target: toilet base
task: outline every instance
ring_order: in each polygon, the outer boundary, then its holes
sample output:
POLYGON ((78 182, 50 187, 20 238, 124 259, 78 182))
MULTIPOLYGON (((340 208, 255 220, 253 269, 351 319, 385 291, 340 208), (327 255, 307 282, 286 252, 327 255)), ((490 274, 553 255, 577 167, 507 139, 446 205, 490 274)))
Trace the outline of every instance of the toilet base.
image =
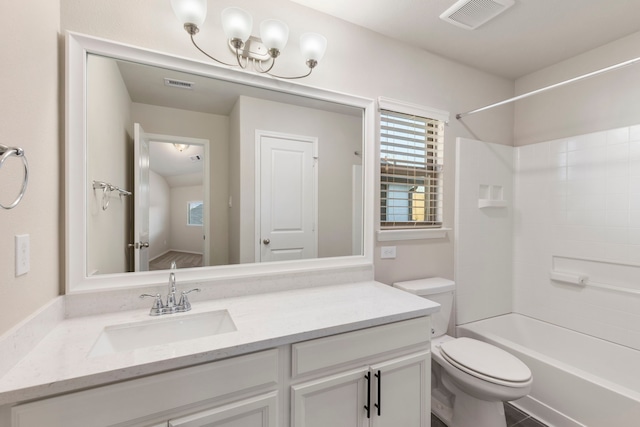
POLYGON ((455 394, 453 410, 450 427, 506 427, 506 418, 504 410, 504 405, 502 401, 486 401, 478 399, 465 393, 455 394))
POLYGON ((453 411, 452 404, 452 397, 447 396, 442 390, 438 389, 433 389, 431 399, 431 412, 434 414, 443 422, 448 426, 450 426, 452 422, 453 411))

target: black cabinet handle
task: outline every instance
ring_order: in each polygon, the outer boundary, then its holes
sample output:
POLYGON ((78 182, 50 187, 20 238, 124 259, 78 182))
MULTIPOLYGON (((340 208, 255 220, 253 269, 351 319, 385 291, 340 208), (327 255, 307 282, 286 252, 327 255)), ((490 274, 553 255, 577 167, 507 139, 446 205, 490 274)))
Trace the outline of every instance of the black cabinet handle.
POLYGON ((374 405, 377 409, 377 415, 380 416, 381 414, 381 372, 379 369, 376 375, 375 373, 375 377, 377 378, 377 395, 378 403, 374 405))
POLYGON ((364 410, 365 408, 367 414, 367 418, 370 418, 370 396, 371 386, 370 382, 371 377, 369 372, 364 376, 367 381, 367 403, 364 407, 364 410))

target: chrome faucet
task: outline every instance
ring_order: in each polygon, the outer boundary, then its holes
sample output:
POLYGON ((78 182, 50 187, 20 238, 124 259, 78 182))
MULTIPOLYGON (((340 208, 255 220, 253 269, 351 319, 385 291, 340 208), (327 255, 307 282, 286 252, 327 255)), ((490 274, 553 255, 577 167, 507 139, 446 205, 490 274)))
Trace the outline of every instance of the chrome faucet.
POLYGON ((186 291, 182 291, 180 299, 178 303, 176 303, 176 281, 175 274, 176 266, 175 262, 172 262, 169 277, 168 292, 165 305, 160 294, 159 293, 155 295, 145 294, 140 295, 140 298, 150 297, 155 299, 149 314, 152 316, 156 316, 166 314, 170 314, 178 312, 185 312, 191 310, 191 305, 188 299, 187 295, 192 292, 200 292, 202 289, 197 288, 186 291))

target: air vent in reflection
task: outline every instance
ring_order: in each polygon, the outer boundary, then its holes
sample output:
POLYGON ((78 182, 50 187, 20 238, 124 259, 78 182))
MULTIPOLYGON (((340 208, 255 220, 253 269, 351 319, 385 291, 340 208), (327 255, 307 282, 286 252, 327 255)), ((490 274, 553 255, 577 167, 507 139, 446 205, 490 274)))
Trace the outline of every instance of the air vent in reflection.
POLYGON ((168 86, 180 88, 185 89, 192 89, 194 84, 194 83, 191 82, 168 78, 164 78, 165 85, 168 86))
POLYGON ((442 20, 463 28, 471 30, 477 28, 505 11, 515 3, 514 0, 460 0, 439 16, 442 20))

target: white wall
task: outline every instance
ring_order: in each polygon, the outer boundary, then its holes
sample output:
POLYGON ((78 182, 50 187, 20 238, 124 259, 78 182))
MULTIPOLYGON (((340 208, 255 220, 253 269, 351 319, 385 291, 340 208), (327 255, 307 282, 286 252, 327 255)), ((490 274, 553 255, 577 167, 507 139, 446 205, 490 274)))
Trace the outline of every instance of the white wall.
MULTIPOLYGON (((514 129, 515 145, 517 146, 632 125, 639 123, 640 113, 640 65, 633 65, 543 93, 516 103, 514 129)), ((516 93, 520 94, 556 83, 632 59, 640 57, 640 32, 639 32, 516 80, 516 93)))
MULTIPOLYGON (((373 32, 285 0, 276 0, 265 2, 254 0, 221 0, 210 4, 208 17, 197 36, 214 55, 231 59, 217 15, 222 8, 233 5, 243 7, 251 12, 255 23, 272 16, 277 10, 277 17, 288 23, 291 31, 290 42, 279 59, 275 72, 283 74, 295 74, 304 72, 306 68, 297 52, 297 36, 306 31, 315 31, 325 34, 329 40, 327 54, 311 76, 300 83, 375 99, 381 96, 434 107, 455 113, 472 109, 513 95, 514 82, 487 74, 392 40, 373 32)), ((61 24, 62 30, 71 30, 205 61, 205 57, 193 48, 187 35, 175 17, 168 2, 153 2, 122 0, 62 0, 61 24)), ((397 242, 397 259, 381 261, 376 251, 376 278, 386 283, 434 275, 453 278, 453 238, 426 242, 397 242)), ((446 128, 445 155, 450 160, 445 170, 445 225, 453 226, 455 137, 469 137, 510 145, 513 131, 512 107, 509 106, 465 119, 464 124, 455 120, 446 128)))
MULTIPOLYGON (((62 57, 58 38, 60 6, 59 0, 36 0, 27 2, 0 1, 0 37, 2 41, 0 48, 3 64, 0 68, 0 92, 2 96, 0 103, 0 144, 24 148, 30 167, 30 179, 26 194, 19 205, 12 210, 0 210, 0 257, 3 266, 0 270, 0 293, 5 303, 0 311, 0 335, 59 294, 62 281, 63 237, 63 216, 61 212, 64 197, 61 190, 62 174, 62 146, 60 134, 60 61, 62 57), (14 238, 18 234, 30 234, 30 271, 25 275, 15 277, 14 238)), ((0 199, 6 206, 13 201, 22 184, 22 163, 13 158, 7 160, 0 171, 0 199)))
POLYGON ((515 311, 640 350, 640 300, 638 296, 594 288, 569 285, 549 280, 550 270, 586 275, 592 281, 640 290, 640 126, 628 127, 554 140, 517 148, 516 217, 514 256, 514 305, 515 311))
POLYGON ((171 190, 165 178, 150 169, 149 174, 149 192, 150 197, 149 220, 149 259, 153 259, 165 253, 171 249, 170 243, 171 235, 171 190))
POLYGON ((114 61, 91 54, 88 59, 90 74, 87 84, 87 138, 88 142, 87 157, 87 199, 89 203, 87 210, 87 274, 105 274, 126 272, 129 267, 127 245, 130 241, 129 211, 132 201, 132 197, 122 197, 116 192, 109 193, 107 210, 103 209, 103 191, 93 189, 92 180, 102 181, 132 192, 133 182, 130 169, 132 162, 132 143, 131 100, 117 65, 114 61))
POLYGON ((187 225, 188 212, 187 205, 189 201, 203 201, 203 186, 171 187, 171 239, 170 246, 172 250, 203 254, 204 239, 203 238, 203 226, 191 226, 187 225))
POLYGON ((461 138, 457 140, 456 175, 456 227, 455 276, 456 286, 456 325, 512 312, 512 261, 513 245, 512 233, 514 210, 513 173, 513 147, 461 138), (506 202, 506 206, 486 207, 480 208, 479 202, 499 204, 500 200, 506 202))

